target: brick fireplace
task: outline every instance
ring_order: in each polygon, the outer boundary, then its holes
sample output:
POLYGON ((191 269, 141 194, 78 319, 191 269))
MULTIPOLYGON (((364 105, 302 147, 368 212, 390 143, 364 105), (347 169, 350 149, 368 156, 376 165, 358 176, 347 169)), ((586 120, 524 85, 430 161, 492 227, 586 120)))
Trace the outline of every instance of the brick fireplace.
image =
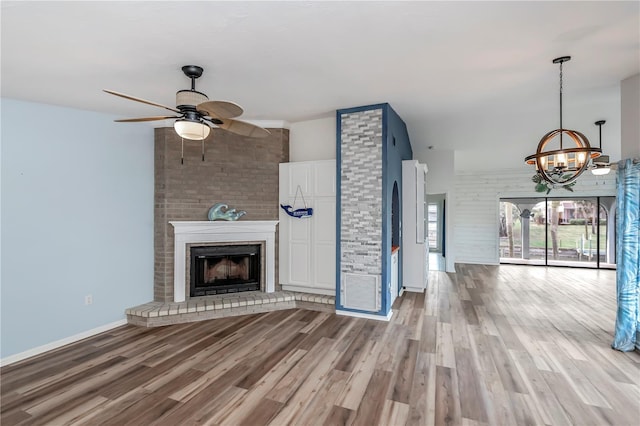
POLYGON ((234 222, 218 221, 171 221, 170 223, 174 229, 174 263, 173 302, 183 302, 189 294, 191 271, 187 271, 187 267, 191 262, 191 251, 196 248, 209 247, 215 248, 238 245, 259 245, 264 248, 264 254, 259 261, 260 273, 264 278, 260 283, 260 290, 270 293, 275 291, 276 275, 275 263, 276 255, 275 245, 277 221, 239 221, 234 222))
MULTIPOLYGON (((279 163, 289 161, 289 133, 288 129, 270 128, 271 136, 263 139, 244 138, 222 130, 214 129, 205 141, 204 161, 202 161, 202 144, 197 141, 184 141, 184 164, 181 164, 181 140, 172 128, 157 128, 155 132, 155 166, 154 247, 154 302, 173 302, 176 296, 174 288, 174 242, 174 228, 169 222, 206 221, 209 208, 217 202, 224 202, 231 208, 248 212, 237 223, 249 221, 276 221, 278 217, 278 179, 279 163)), ((273 276, 277 277, 277 236, 276 232, 273 276)), ((275 278, 274 290, 280 289, 275 278)))

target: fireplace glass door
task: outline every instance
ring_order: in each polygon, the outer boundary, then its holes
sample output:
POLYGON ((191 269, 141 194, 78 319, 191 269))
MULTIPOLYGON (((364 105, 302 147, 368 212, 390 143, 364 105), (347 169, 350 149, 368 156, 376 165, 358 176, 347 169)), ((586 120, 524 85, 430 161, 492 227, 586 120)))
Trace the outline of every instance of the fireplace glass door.
POLYGON ((261 260, 261 245, 236 245, 191 247, 191 269, 190 292, 191 297, 260 290, 261 260))

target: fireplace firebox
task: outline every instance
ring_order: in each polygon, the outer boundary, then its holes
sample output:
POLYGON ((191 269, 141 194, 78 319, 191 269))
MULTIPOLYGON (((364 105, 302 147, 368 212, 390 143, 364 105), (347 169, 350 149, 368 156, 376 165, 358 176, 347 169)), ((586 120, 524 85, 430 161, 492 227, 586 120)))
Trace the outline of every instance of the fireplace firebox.
POLYGON ((254 245, 224 245, 191 247, 190 264, 191 271, 190 278, 190 297, 260 290, 261 284, 261 244, 254 245))

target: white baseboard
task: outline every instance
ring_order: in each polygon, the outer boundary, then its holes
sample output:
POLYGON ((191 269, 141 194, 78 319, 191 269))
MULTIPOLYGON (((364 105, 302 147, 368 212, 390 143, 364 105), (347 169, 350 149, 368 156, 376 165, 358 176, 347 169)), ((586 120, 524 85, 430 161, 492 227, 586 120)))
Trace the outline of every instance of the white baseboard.
POLYGON ((424 293, 425 289, 424 287, 415 287, 405 286, 403 289, 403 291, 418 293, 424 293))
POLYGON ((385 316, 356 312, 341 310, 336 310, 336 314, 341 315, 354 317, 361 318, 370 319, 382 321, 390 321, 393 314, 393 309, 385 316))
POLYGON ((0 366, 5 366, 58 348, 81 340, 95 335, 127 324, 127 319, 122 319, 117 321, 82 332, 75 335, 71 336, 16 354, 0 359, 0 366))

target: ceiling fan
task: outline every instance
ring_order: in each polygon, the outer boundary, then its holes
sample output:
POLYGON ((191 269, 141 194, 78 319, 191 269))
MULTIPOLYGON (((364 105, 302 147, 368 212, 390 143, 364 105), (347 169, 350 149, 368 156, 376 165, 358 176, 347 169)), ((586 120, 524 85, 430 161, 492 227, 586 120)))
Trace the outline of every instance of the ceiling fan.
POLYGON ((182 67, 184 74, 191 79, 191 89, 179 90, 176 94, 176 107, 174 108, 114 91, 105 89, 104 92, 127 99, 166 109, 178 115, 171 115, 115 120, 117 122, 133 122, 156 121, 175 118, 174 129, 183 139, 198 140, 203 140, 209 135, 211 128, 219 128, 242 136, 253 137, 265 137, 270 135, 269 131, 263 128, 244 121, 233 119, 243 114, 243 109, 235 103, 226 101, 210 101, 205 94, 195 90, 195 80, 201 76, 204 68, 194 65, 187 65, 182 67))
MULTIPOLYGON (((591 163, 588 167, 592 174, 597 175, 595 176, 605 175, 609 173, 611 169, 617 169, 617 163, 611 164, 609 155, 600 155, 600 156, 591 160, 591 163)), ((600 148, 602 148, 602 126, 607 122, 604 120, 600 120, 593 123, 599 127, 599 132, 600 148)))

